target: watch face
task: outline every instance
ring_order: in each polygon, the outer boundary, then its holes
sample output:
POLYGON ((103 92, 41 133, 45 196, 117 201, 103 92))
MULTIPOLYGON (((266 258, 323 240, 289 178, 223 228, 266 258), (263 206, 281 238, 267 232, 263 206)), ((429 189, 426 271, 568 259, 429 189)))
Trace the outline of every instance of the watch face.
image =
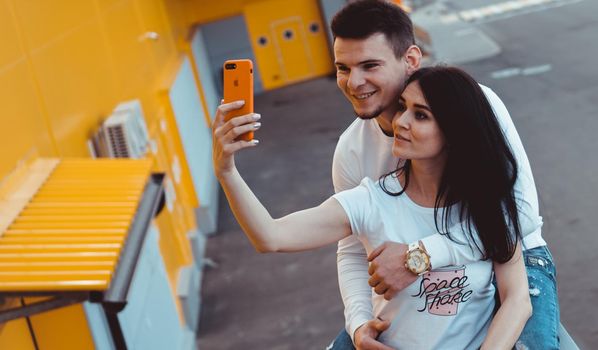
POLYGON ((423 272, 427 269, 428 263, 427 264, 428 258, 419 250, 414 250, 409 254, 407 262, 409 267, 411 271, 418 274, 423 272))

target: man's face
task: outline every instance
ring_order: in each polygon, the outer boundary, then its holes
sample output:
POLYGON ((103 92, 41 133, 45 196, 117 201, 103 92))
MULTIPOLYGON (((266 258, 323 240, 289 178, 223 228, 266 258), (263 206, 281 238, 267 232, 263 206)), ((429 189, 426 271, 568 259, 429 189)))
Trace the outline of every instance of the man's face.
POLYGON ((363 119, 369 119, 384 115, 390 121, 395 114, 398 99, 407 78, 407 70, 408 66, 404 57, 396 57, 390 44, 383 33, 376 33, 365 39, 346 39, 337 37, 334 43, 335 64, 337 69, 337 84, 341 90, 351 103, 357 116, 363 119))

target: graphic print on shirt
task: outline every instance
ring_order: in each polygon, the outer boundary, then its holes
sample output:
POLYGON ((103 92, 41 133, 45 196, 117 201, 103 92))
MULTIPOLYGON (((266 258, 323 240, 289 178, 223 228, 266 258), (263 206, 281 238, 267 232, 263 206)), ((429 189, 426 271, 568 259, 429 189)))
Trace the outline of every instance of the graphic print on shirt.
POLYGON ((461 303, 467 302, 471 297, 473 290, 469 289, 468 277, 465 273, 465 266, 456 266, 452 267, 434 270, 424 274, 421 279, 418 293, 411 296, 422 299, 422 306, 418 311, 423 313, 427 309, 430 314, 441 316, 453 316, 457 314, 459 305, 461 303))

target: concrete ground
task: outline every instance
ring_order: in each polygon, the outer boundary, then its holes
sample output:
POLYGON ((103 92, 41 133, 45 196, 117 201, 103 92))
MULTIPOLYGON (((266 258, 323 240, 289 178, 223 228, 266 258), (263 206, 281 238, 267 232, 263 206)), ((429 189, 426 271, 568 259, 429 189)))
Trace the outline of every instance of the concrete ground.
MULTIPOLYGON (((206 256, 214 260, 219 266, 205 270, 202 291, 203 297, 199 336, 199 349, 323 349, 343 327, 343 308, 337 284, 335 245, 306 253, 260 255, 253 249, 235 221, 223 196, 221 196, 219 232, 208 240, 206 256)), ((262 127, 255 135, 260 141, 259 147, 241 152, 237 158, 237 166, 249 185, 274 217, 319 204, 333 193, 331 177, 331 165, 334 148, 340 134, 355 119, 352 110, 331 78, 322 78, 256 96, 255 111, 262 114, 262 127)))

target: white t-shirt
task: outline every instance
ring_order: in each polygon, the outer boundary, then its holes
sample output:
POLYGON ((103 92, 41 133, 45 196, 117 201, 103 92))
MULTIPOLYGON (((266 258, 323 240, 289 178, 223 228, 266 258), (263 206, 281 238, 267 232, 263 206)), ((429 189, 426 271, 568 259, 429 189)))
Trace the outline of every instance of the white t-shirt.
MULTIPOLYGON (((478 261, 467 265, 444 267, 428 272, 389 301, 372 292, 373 315, 382 319, 391 321, 391 326, 379 338, 383 343, 397 349, 477 349, 482 344, 491 320, 495 304, 494 298, 495 290, 492 284, 492 261, 478 261)), ((386 241, 406 243, 419 240, 435 230, 434 209, 422 207, 411 201, 405 193, 399 196, 391 196, 384 192, 378 183, 367 178, 362 181, 360 186, 335 194, 334 198, 341 204, 349 218, 353 235, 360 240, 368 253, 386 241)), ((397 179, 393 175, 385 180, 386 188, 393 192, 398 192, 401 188, 397 179)), ((458 219, 458 208, 454 208, 451 214, 458 219)), ((462 241, 465 237, 454 237, 462 241)))
MULTIPOLYGON (((398 161, 392 154, 392 146, 393 138, 384 134, 375 119, 366 120, 356 119, 340 137, 334 155, 332 173, 334 188, 337 193, 357 186, 363 178, 368 177, 376 180, 382 175, 395 169, 398 161)), ((541 235, 542 219, 539 215, 537 193, 528 159, 516 129, 506 108, 498 96, 489 88, 481 86, 497 117, 498 121, 518 163, 518 176, 514 189, 517 202, 520 212, 520 223, 523 236, 523 249, 529 249, 546 244, 541 235)), ((371 289, 367 282, 369 278, 367 256, 362 244, 353 235, 339 242, 337 257, 339 285, 345 308, 346 328, 351 337, 359 326, 373 318, 371 302, 371 289)), ((453 265, 461 265, 480 260, 481 254, 476 250, 453 242, 433 229, 428 232, 422 240, 431 256, 431 263, 434 268, 453 265)), ((451 232, 460 231, 460 224, 455 229, 451 228, 451 232)))

